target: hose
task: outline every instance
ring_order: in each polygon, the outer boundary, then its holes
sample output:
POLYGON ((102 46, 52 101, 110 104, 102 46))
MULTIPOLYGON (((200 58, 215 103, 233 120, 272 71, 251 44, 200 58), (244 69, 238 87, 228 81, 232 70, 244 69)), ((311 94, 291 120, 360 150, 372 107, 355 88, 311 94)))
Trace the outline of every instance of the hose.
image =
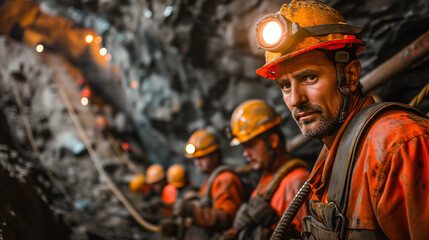
POLYGON ((310 193, 311 189, 311 187, 308 180, 304 184, 291 202, 286 210, 283 214, 274 231, 270 239, 271 240, 280 240, 284 238, 287 234, 291 225, 292 221, 303 204, 307 199, 310 193))

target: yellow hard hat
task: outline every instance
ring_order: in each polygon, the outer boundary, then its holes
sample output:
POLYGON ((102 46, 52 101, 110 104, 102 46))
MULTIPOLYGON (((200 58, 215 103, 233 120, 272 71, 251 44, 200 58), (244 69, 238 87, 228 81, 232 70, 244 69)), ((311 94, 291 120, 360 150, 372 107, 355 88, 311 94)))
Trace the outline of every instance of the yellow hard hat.
POLYGON ((348 25, 342 15, 334 9, 316 0, 294 0, 289 4, 283 4, 278 13, 268 15, 260 19, 256 26, 256 31, 258 46, 266 50, 265 54, 266 64, 262 67, 256 70, 257 75, 271 79, 276 79, 276 65, 281 62, 289 58, 314 49, 322 49, 331 50, 340 49, 346 47, 353 47, 357 55, 365 49, 365 44, 357 35, 362 29, 348 25))
POLYGON ((205 130, 197 130, 197 131, 193 133, 189 139, 187 144, 185 148, 185 156, 188 158, 196 158, 204 156, 214 152, 215 151, 219 149, 219 141, 217 137, 212 133, 209 132, 205 130))
POLYGON ((145 183, 145 178, 143 174, 138 174, 134 176, 129 183, 129 189, 132 191, 136 193, 143 193, 143 187, 145 183))
POLYGON ((165 178, 165 172, 163 168, 160 164, 153 164, 147 168, 146 172, 147 184, 152 184, 160 181, 165 178))
POLYGON ((172 164, 167 171, 167 179, 168 183, 176 187, 176 188, 180 188, 184 186, 186 183, 186 176, 185 169, 182 165, 178 164, 172 164))
POLYGON ((239 144, 247 141, 257 136, 278 125, 281 121, 281 117, 276 113, 274 109, 265 102, 261 100, 247 100, 238 106, 234 111, 231 117, 230 124, 231 129, 231 133, 233 138, 230 143, 231 146, 239 145, 239 144))

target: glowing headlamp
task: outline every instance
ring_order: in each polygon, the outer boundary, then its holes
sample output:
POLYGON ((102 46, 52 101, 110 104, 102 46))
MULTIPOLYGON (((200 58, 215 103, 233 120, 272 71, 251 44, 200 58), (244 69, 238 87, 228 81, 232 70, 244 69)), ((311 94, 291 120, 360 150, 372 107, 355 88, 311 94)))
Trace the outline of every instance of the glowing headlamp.
POLYGON ((319 36, 337 33, 348 35, 357 35, 362 29, 358 27, 351 26, 345 23, 339 23, 319 25, 307 27, 300 27, 298 23, 292 22, 282 15, 277 13, 273 14, 270 14, 260 19, 256 25, 256 31, 258 47, 273 52, 282 52, 287 50, 300 39, 312 36, 319 36))
POLYGON ((192 154, 195 153, 196 148, 195 147, 193 144, 187 144, 185 148, 185 149, 188 154, 192 154))
POLYGON ((275 52, 278 52, 288 48, 292 44, 294 35, 292 23, 281 14, 270 14, 260 19, 256 26, 258 46, 260 48, 275 52))

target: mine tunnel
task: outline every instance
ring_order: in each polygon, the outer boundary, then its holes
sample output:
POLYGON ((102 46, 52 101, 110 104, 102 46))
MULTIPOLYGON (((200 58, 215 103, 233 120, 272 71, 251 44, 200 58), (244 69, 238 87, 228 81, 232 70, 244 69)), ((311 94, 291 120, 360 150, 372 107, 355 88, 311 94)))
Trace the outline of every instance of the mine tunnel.
MULTIPOLYGON (((299 14, 309 10, 315 20, 340 13, 347 21, 348 29, 338 27, 335 34, 356 35, 356 39, 344 38, 344 47, 358 45, 359 79, 364 93, 376 102, 394 102, 413 107, 423 114, 412 112, 424 120, 415 120, 424 131, 421 148, 410 148, 417 151, 415 184, 422 192, 418 198, 428 199, 429 126, 426 116, 429 110, 429 2, 425 0, 408 1, 332 0, 254 1, 250 0, 161 0, 106 1, 98 0, 50 1, 0 0, 0 228, 0 239, 270 239, 239 235, 231 238, 224 232, 237 223, 229 210, 213 212, 219 219, 210 228, 203 224, 199 228, 210 229, 210 237, 189 232, 198 221, 195 212, 208 210, 198 204, 205 192, 222 188, 221 183, 207 186, 211 172, 232 179, 241 203, 252 204, 253 194, 266 176, 266 169, 284 167, 274 159, 282 159, 270 136, 262 137, 264 132, 275 128, 285 139, 279 142, 285 163, 298 159, 290 171, 306 168, 308 178, 330 140, 325 136, 309 137, 302 134, 319 112, 316 107, 307 115, 289 110, 295 84, 289 77, 290 90, 270 73, 278 73, 278 67, 268 68, 269 64, 280 60, 295 65, 281 56, 310 55, 315 44, 288 55, 286 49, 299 48, 297 43, 279 50, 258 42, 263 33, 258 32, 266 15, 288 23, 291 31, 306 31, 314 40, 327 33, 315 33, 300 22, 299 14), (266 104, 273 113, 241 114, 236 121, 246 119, 265 128, 252 135, 234 129, 233 119, 238 110, 245 111, 250 104, 266 104), (269 156, 261 165, 248 152, 253 138, 261 138, 269 156), (219 159, 210 161, 229 167, 215 172, 216 166, 204 166, 204 157, 214 152, 219 159), (214 148, 200 150, 198 146, 205 143, 214 148), (195 202, 185 204, 180 199, 190 199, 195 202), (177 211, 186 214, 177 219, 177 211), (190 191, 182 194, 182 187, 190 191)), ((338 71, 354 59, 342 63, 335 54, 334 73, 349 76, 350 72, 338 71)), ((269 229, 271 235, 289 203, 285 203, 269 229)), ((428 239, 417 224, 410 239, 428 239)), ((351 97, 340 90, 340 77, 334 96, 351 97)), ((376 141, 384 155, 389 146, 376 141)), ((389 237, 389 233, 381 223, 376 227, 389 237)), ((428 208, 420 218, 429 220, 428 208)), ((338 131, 341 126, 335 125, 330 133, 338 131)), ((374 170, 374 179, 383 177, 374 170)), ((299 80, 301 88, 310 87, 299 80)), ((232 191, 229 184, 224 192, 232 191)), ((251 123, 242 123, 251 129, 251 123)), ((346 224, 355 224, 350 218, 346 224)))

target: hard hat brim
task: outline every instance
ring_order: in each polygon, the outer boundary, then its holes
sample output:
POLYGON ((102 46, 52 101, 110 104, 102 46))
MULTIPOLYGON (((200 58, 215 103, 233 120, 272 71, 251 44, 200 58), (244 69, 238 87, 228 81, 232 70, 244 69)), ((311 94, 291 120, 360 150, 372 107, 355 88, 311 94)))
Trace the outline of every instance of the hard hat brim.
POLYGON ((259 76, 275 80, 276 78, 276 65, 286 60, 303 53, 316 49, 320 49, 333 50, 342 48, 349 44, 355 44, 358 46, 356 50, 356 55, 363 51, 365 48, 365 43, 361 39, 358 38, 354 39, 346 39, 332 40, 319 43, 290 53, 276 58, 271 61, 266 63, 265 65, 255 71, 259 76))
POLYGON ((219 149, 219 145, 217 144, 214 145, 208 148, 201 150, 196 150, 193 154, 185 153, 186 158, 196 158, 208 155, 219 149))
POLYGON ((239 137, 241 138, 235 137, 230 141, 230 146, 236 146, 246 142, 265 132, 274 127, 278 125, 282 120, 280 116, 278 116, 275 120, 275 121, 262 127, 248 135, 244 136, 239 137))
POLYGON ((177 188, 181 188, 185 186, 186 185, 186 181, 183 181, 179 182, 173 182, 169 183, 171 184, 175 187, 177 188))

